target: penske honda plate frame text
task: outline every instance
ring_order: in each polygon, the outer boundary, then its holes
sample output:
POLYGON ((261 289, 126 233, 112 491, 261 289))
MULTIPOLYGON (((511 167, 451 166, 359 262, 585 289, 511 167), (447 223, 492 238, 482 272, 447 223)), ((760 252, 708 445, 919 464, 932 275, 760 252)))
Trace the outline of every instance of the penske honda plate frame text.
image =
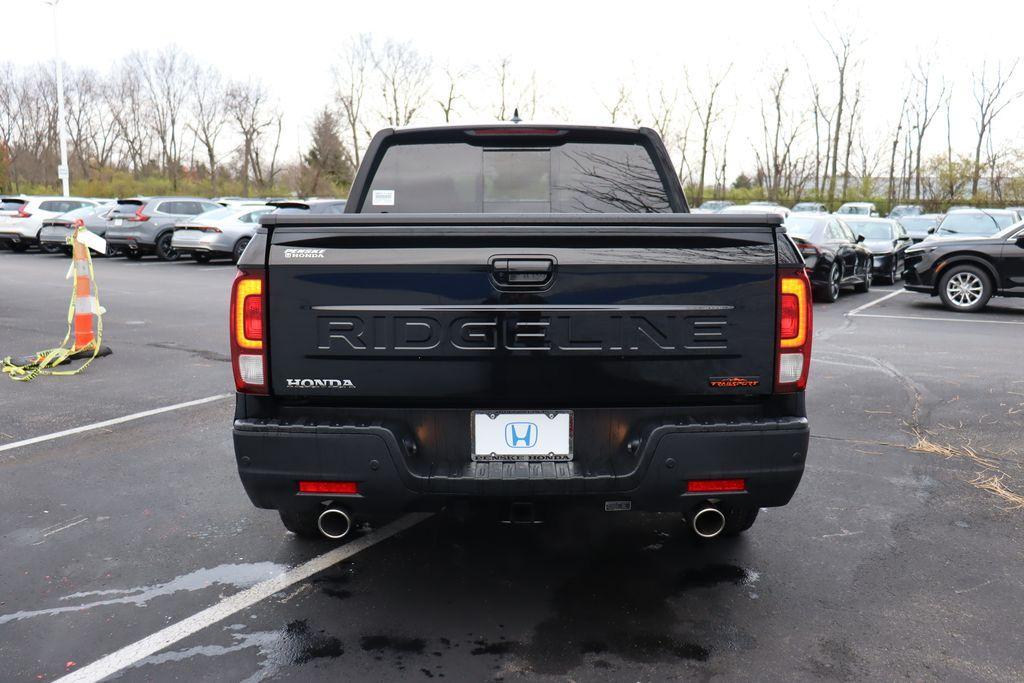
POLYGON ((572 411, 475 411, 471 414, 470 427, 472 450, 471 457, 474 462, 567 462, 573 459, 574 424, 572 411))

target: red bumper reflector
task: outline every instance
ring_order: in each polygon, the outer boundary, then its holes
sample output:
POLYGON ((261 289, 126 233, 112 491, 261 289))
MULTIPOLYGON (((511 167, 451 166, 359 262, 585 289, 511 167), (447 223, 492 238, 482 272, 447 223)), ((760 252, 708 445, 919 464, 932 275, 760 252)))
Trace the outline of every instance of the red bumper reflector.
POLYGON ((700 493, 741 491, 746 490, 745 479, 721 479, 717 480, 693 480, 687 482, 687 493, 700 493))
POLYGON ((299 492, 307 493, 346 494, 358 494, 357 482, 306 481, 299 481, 299 492))

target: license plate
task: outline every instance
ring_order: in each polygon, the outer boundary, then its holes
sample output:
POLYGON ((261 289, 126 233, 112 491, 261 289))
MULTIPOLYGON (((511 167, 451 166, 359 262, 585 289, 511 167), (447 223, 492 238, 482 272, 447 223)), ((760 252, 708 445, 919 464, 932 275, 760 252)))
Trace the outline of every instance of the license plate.
POLYGON ((472 421, 473 461, 572 461, 572 439, 573 435, 572 412, 532 412, 510 413, 508 412, 473 412, 472 421))
POLYGON ((113 225, 116 226, 122 226, 123 224, 123 219, 114 219, 113 221, 113 225))

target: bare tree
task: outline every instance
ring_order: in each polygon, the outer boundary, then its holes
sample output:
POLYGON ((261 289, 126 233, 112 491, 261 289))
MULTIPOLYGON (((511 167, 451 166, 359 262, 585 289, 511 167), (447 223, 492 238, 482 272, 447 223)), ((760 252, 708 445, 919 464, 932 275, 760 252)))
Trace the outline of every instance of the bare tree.
POLYGON ((283 126, 283 115, 281 111, 275 109, 266 111, 270 123, 257 131, 254 142, 250 147, 251 161, 251 167, 256 185, 263 193, 267 193, 274 185, 277 177, 281 170, 278 159, 283 126))
POLYGON ((388 40, 379 51, 374 51, 374 65, 379 81, 379 86, 382 99, 382 118, 392 127, 408 125, 418 113, 424 102, 431 68, 429 59, 421 55, 410 42, 402 43, 388 40))
POLYGON ((690 96, 693 111, 701 128, 701 152, 695 201, 699 204, 703 201, 703 197, 709 144, 713 128, 718 121, 722 113, 720 101, 716 102, 719 90, 732 68, 731 63, 718 75, 708 74, 706 89, 703 89, 703 94, 692 87, 688 73, 685 79, 687 90, 690 96))
POLYGON ((17 191, 19 187, 18 160, 18 145, 20 133, 19 127, 22 120, 22 111, 21 90, 19 86, 19 76, 12 64, 7 63, 0 68, 0 164, 4 163, 8 166, 6 176, 0 179, 4 181, 3 185, 17 191))
POLYGON ((509 89, 511 86, 511 58, 507 56, 503 56, 498 61, 495 67, 496 84, 498 88, 498 105, 496 115, 497 120, 502 121, 506 121, 509 93, 509 89))
POLYGON ((656 91, 648 90, 646 98, 646 112, 634 109, 631 113, 633 125, 650 127, 660 135, 669 150, 678 149, 680 162, 677 168, 677 174, 681 184, 686 185, 692 173, 687 152, 692 117, 688 110, 684 110, 684 118, 679 122, 679 95, 675 89, 670 89, 663 83, 658 85, 656 91))
POLYGON ((110 118, 104 108, 103 83, 95 72, 89 70, 73 71, 65 67, 65 118, 70 145, 69 154, 69 163, 77 166, 79 175, 85 179, 89 178, 94 167, 101 168, 109 164, 113 148, 114 138, 110 118))
POLYGON ((373 64, 373 53, 372 38, 367 34, 362 34, 348 41, 338 63, 332 68, 335 84, 335 99, 340 111, 346 146, 352 167, 357 167, 361 161, 362 144, 361 140, 364 133, 369 137, 363 118, 363 100, 373 64))
POLYGON ((460 68, 454 67, 449 64, 444 68, 445 82, 445 86, 442 96, 436 101, 441 110, 445 122, 450 123, 457 102, 464 99, 460 89, 464 81, 468 78, 470 71, 468 68, 460 68))
MULTIPOLYGON (((258 147, 264 131, 276 122, 278 127, 277 143, 279 143, 281 119, 279 115, 269 109, 269 96, 262 84, 250 81, 245 83, 239 82, 229 85, 226 94, 226 104, 229 115, 242 141, 240 152, 242 191, 243 196, 249 196, 253 162, 258 160, 258 147)), ((256 171, 262 178, 262 172, 257 167, 256 171)), ((274 155, 276 160, 276 144, 274 155)))
POLYGON ((57 143, 57 105, 56 84, 53 69, 40 64, 31 68, 17 81, 19 108, 18 136, 20 171, 26 180, 38 183, 48 183, 54 181, 52 169, 56 166, 58 156, 57 143))
POLYGON ((714 198, 719 199, 723 198, 728 184, 727 169, 729 140, 732 132, 732 124, 725 128, 725 134, 720 137, 721 142, 720 146, 713 146, 711 154, 714 161, 713 169, 714 177, 714 198))
POLYGON ((521 89, 518 100, 518 108, 522 116, 529 120, 536 119, 540 98, 540 88, 537 78, 536 71, 531 71, 530 75, 521 89))
POLYGON ((602 102, 603 107, 607 113, 611 124, 614 125, 618 122, 619 118, 625 115, 630 102, 630 92, 628 87, 625 83, 620 83, 611 101, 602 102))
POLYGON ((141 173, 150 160, 152 145, 148 123, 148 103, 144 94, 143 77, 135 59, 125 59, 116 67, 111 85, 106 91, 108 109, 114 118, 126 165, 136 174, 141 173))
POLYGON ((217 176, 218 154, 217 142, 228 120, 228 114, 223 81, 218 71, 213 66, 202 69, 195 69, 192 74, 191 97, 189 102, 191 115, 188 126, 195 138, 205 151, 210 179, 211 194, 217 195, 217 176))
POLYGON ((768 198, 775 201, 780 200, 785 180, 791 176, 793 148, 803 121, 793 122, 784 105, 787 81, 790 75, 790 68, 786 66, 770 76, 769 80, 767 101, 761 101, 762 136, 761 147, 756 153, 765 182, 768 198))
POLYGON ((814 119, 815 141, 815 191, 819 198, 824 195, 828 173, 828 167, 831 154, 832 116, 822 102, 823 97, 818 83, 812 81, 811 86, 814 119), (824 147, 824 159, 822 155, 822 147, 824 147))
POLYGON ((853 50, 853 37, 849 33, 843 32, 833 40, 822 35, 832 55, 836 70, 837 82, 837 91, 834 124, 832 128, 831 161, 831 168, 829 176, 827 199, 831 206, 835 196, 839 147, 843 123, 844 106, 846 101, 846 95, 847 77, 853 50))
POLYGON ((996 63, 995 72, 990 74, 987 62, 983 62, 980 72, 973 73, 974 86, 973 93, 977 107, 975 120, 977 133, 977 139, 974 157, 974 168, 972 178, 972 197, 977 196, 981 169, 981 155, 986 136, 990 135, 994 119, 1014 101, 1024 95, 1024 91, 1012 92, 1011 87, 1020 59, 1016 59, 1005 70, 1002 62, 996 63))
POLYGON ((635 124, 640 125, 649 125, 658 132, 667 145, 671 144, 672 136, 678 103, 678 93, 674 90, 668 90, 664 85, 660 85, 654 98, 649 94, 647 99, 648 105, 648 118, 646 122, 641 116, 634 114, 635 124))
POLYGON ((858 81, 855 91, 850 113, 849 122, 847 128, 847 138, 845 150, 842 190, 842 199, 846 202, 850 176, 850 161, 856 129, 858 121, 857 119, 862 95, 861 85, 858 81))
POLYGON ((900 108, 895 131, 892 139, 889 169, 888 187, 887 200, 890 207, 895 204, 897 197, 897 189, 895 184, 896 178, 896 159, 898 147, 903 134, 903 128, 906 122, 907 116, 907 107, 910 95, 909 92, 904 96, 900 108))
POLYGON ((946 84, 943 79, 940 83, 937 95, 932 83, 931 63, 918 61, 912 79, 915 87, 914 102, 911 109, 913 119, 916 142, 914 154, 915 158, 914 175, 914 198, 919 200, 921 191, 921 174, 923 141, 927 131, 941 107, 946 90, 946 84))
POLYGON ((146 92, 146 111, 149 126, 159 142, 162 168, 170 177, 172 188, 176 189, 181 168, 182 140, 184 127, 183 112, 196 67, 190 58, 172 44, 152 57, 145 53, 132 53, 128 58, 134 64, 146 92))

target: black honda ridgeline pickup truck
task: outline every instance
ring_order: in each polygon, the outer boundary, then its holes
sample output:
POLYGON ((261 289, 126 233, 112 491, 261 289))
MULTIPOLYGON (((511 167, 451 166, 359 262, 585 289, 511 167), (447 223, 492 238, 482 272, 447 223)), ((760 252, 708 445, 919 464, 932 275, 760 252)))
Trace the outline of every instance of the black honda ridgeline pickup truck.
POLYGON ((607 511, 658 511, 680 513, 703 538, 749 529, 760 507, 785 505, 802 477, 809 436, 804 399, 811 347, 811 296, 802 258, 773 214, 691 214, 665 148, 657 133, 646 129, 508 125, 383 130, 375 136, 358 171, 344 215, 268 215, 241 259, 231 295, 231 349, 238 398, 232 433, 241 481, 255 506, 278 510, 286 528, 298 534, 342 538, 360 520, 475 501, 503 511, 511 521, 535 521, 546 508, 569 504, 607 511))

